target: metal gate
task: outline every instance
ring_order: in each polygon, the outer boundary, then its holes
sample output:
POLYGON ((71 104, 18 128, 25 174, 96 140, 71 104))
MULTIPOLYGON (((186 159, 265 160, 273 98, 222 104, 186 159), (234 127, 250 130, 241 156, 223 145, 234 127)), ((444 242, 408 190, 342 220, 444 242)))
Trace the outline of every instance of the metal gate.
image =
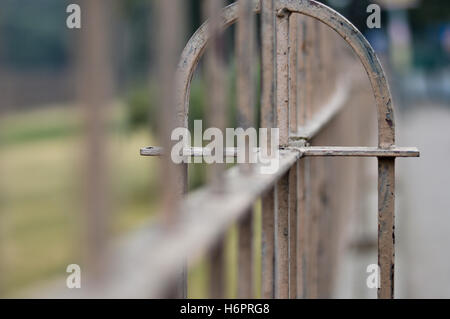
MULTIPOLYGON (((186 196, 188 164, 175 164, 165 157, 162 162, 165 179, 164 188, 163 223, 135 234, 110 256, 112 267, 101 289, 91 286, 86 296, 161 297, 170 292, 170 296, 186 297, 186 260, 206 251, 210 264, 210 297, 224 297, 225 283, 225 231, 236 222, 238 229, 238 297, 253 298, 253 204, 260 199, 262 203, 262 251, 261 298, 306 298, 329 297, 333 272, 322 268, 334 261, 339 252, 329 227, 346 216, 341 214, 348 202, 342 198, 343 190, 335 186, 338 180, 347 179, 355 168, 342 162, 324 162, 314 157, 376 157, 378 161, 378 261, 381 277, 378 298, 394 298, 394 243, 395 158, 400 157, 416 157, 420 155, 416 148, 404 148, 395 146, 395 125, 392 99, 384 72, 374 51, 362 34, 347 20, 338 13, 317 1, 301 0, 241 0, 221 10, 222 0, 210 0, 206 10, 210 20, 198 29, 185 47, 175 75, 171 63, 177 36, 176 22, 179 17, 179 1, 169 0, 160 5, 161 28, 167 31, 165 39, 160 44, 160 74, 164 89, 161 95, 163 147, 148 147, 141 149, 141 156, 165 156, 173 144, 169 139, 172 128, 187 127, 189 113, 190 85, 201 56, 206 52, 206 70, 208 90, 208 124, 221 128, 225 127, 224 86, 225 68, 221 51, 221 35, 226 28, 237 22, 236 42, 237 98, 240 126, 246 128, 255 126, 253 119, 255 100, 253 94, 255 15, 261 13, 261 127, 277 127, 280 133, 280 165, 274 174, 260 174, 254 165, 239 165, 225 171, 223 164, 209 166, 210 184, 186 196), (320 146, 340 138, 349 138, 349 143, 356 144, 355 136, 341 132, 353 125, 360 130, 366 114, 345 114, 345 106, 357 95, 361 85, 347 74, 338 74, 338 64, 345 63, 345 57, 337 55, 344 41, 351 47, 368 75, 376 107, 378 134, 378 147, 350 146, 320 146), (340 35, 340 40, 329 29, 340 35), (175 82, 176 94, 172 93, 175 82)), ((202 157, 207 150, 196 147, 182 150, 184 156, 202 157)), ((227 150, 227 155, 234 157, 238 150, 227 150)), ((370 99, 365 95, 360 102, 370 104, 370 99)))

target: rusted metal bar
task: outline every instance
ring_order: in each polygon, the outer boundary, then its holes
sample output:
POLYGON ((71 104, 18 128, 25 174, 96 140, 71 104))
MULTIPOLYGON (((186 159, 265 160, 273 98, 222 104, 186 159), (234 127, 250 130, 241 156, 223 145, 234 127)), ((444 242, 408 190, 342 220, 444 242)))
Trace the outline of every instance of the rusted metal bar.
MULTIPOLYGON (((203 1, 203 10, 205 18, 209 20, 209 33, 210 41, 209 50, 206 51, 206 73, 207 99, 208 103, 207 116, 209 126, 219 128, 224 133, 226 126, 225 120, 226 118, 226 96, 225 91, 226 85, 225 76, 226 72, 224 56, 223 30, 221 27, 221 14, 224 4, 224 0, 210 0, 208 1, 203 1)), ((209 296, 212 298, 223 298, 225 293, 225 239, 222 235, 209 253, 210 268, 209 277, 209 296)), ((218 193, 222 193, 226 187, 222 179, 225 168, 224 164, 216 163, 208 167, 208 180, 216 189, 218 193)))
MULTIPOLYGON (((236 47, 237 73, 237 91, 238 121, 239 125, 245 129, 254 126, 254 69, 253 64, 255 31, 254 20, 253 5, 251 0, 238 0, 238 11, 239 19, 237 25, 236 47)), ((253 206, 251 206, 239 222, 238 228, 239 232, 238 271, 238 296, 241 298, 251 298, 253 285, 252 274, 253 257, 252 236, 253 206)), ((251 171, 252 167, 250 163, 240 164, 240 168, 243 173, 247 174, 251 171)), ((239 151, 250 152, 250 146, 246 140, 245 147, 239 151)))
MULTIPOLYGON (((298 163, 289 170, 289 223, 289 299, 297 299, 297 212, 297 187, 298 163)), ((298 62, 297 60, 299 23, 298 22, 299 15, 294 14, 289 16, 289 50, 288 54, 289 58, 289 64, 288 68, 289 76, 289 128, 289 135, 297 131, 298 123, 298 102, 297 93, 298 81, 297 77, 298 73, 298 62)))
MULTIPOLYGON (((261 4, 261 34, 262 78, 261 109, 261 127, 266 128, 272 128, 275 123, 275 62, 275 21, 274 0, 264 0, 261 4)), ((274 263, 275 259, 274 250, 274 241, 275 231, 274 227, 275 211, 275 205, 274 198, 276 189, 272 188, 262 196, 262 239, 261 268, 262 274, 261 281, 261 298, 274 298, 275 291, 274 272, 274 263)))
POLYGON ((395 134, 394 117, 392 105, 392 99, 385 75, 380 63, 373 49, 365 38, 357 28, 353 26, 350 22, 338 13, 330 8, 316 1, 310 0, 301 1, 281 0, 277 0, 276 5, 278 10, 285 10, 307 15, 316 19, 324 23, 334 30, 351 46, 365 68, 372 86, 376 103, 377 118, 378 122, 379 142, 379 147, 388 147, 395 144, 395 134))
MULTIPOLYGON (((368 73, 374 93, 377 106, 379 137, 379 149, 391 149, 395 142, 393 113, 390 94, 383 71, 371 47, 360 33, 344 18, 332 10, 315 1, 304 1, 298 2, 286 0, 276 0, 276 7, 278 12, 277 23, 277 36, 278 40, 277 53, 278 72, 277 77, 277 123, 280 128, 281 146, 287 146, 289 138, 289 111, 288 107, 289 103, 289 51, 284 49, 288 48, 289 30, 289 23, 287 19, 286 24, 280 23, 284 17, 288 16, 290 11, 308 15, 328 25, 344 38, 352 47, 362 62, 368 73)), ((205 25, 192 39, 184 52, 195 52, 187 54, 180 64, 181 84, 185 84, 188 89, 193 70, 200 57, 208 39, 204 37, 205 25)), ((224 11, 224 25, 228 25, 234 22, 236 18, 236 6, 231 6, 224 11)), ((183 93, 178 113, 186 120, 188 105, 188 93, 183 93)), ((314 130, 310 130, 310 134, 305 138, 302 134, 293 137, 293 141, 308 139, 315 135, 314 130)), ((315 126, 320 128, 333 117, 329 115, 327 120, 323 121, 321 125, 315 126)), ((286 193, 277 193, 276 198, 286 198, 286 193)), ((258 1, 253 1, 253 9, 258 11, 258 1)), ((311 89, 307 95, 317 96, 311 89)), ((379 153, 380 162, 383 155, 389 153, 379 153)), ((379 238, 383 238, 386 234, 382 233, 379 238)), ((344 151, 340 156, 346 156, 344 151)), ((280 213, 279 206, 276 214, 280 213)), ((180 84, 179 88, 184 87, 180 84)), ((312 107, 308 106, 307 110, 312 107)))
POLYGON ((395 233, 394 235, 395 225, 394 213, 395 205, 395 158, 379 158, 378 161, 378 244, 378 262, 380 269, 380 287, 378 290, 378 298, 385 299, 389 299, 394 298, 394 285, 395 233))
POLYGON ((215 299, 220 299, 224 298, 225 294, 225 242, 223 234, 213 247, 209 253, 209 265, 210 269, 209 274, 209 297, 215 299))
POLYGON ((306 86, 305 75, 305 25, 304 16, 295 14, 293 14, 297 16, 297 45, 296 50, 297 70, 296 74, 297 80, 296 95, 297 101, 296 100, 297 110, 297 125, 295 129, 299 126, 303 126, 305 122, 305 90, 306 86))
MULTIPOLYGON (((159 46, 158 59, 160 86, 159 102, 161 105, 161 120, 158 128, 160 141, 164 148, 171 149, 173 143, 170 139, 173 130, 178 126, 176 120, 176 102, 173 85, 176 79, 177 53, 181 47, 183 24, 183 15, 184 11, 182 7, 183 1, 179 0, 168 0, 163 3, 157 2, 158 21, 160 29, 164 31, 158 40, 159 46), (173 21, 177 21, 174 25, 173 21)), ((187 190, 187 168, 186 164, 177 165, 167 157, 162 163, 161 171, 164 172, 162 187, 162 210, 163 214, 162 217, 166 226, 172 227, 175 222, 179 208, 178 204, 182 196, 187 190)), ((173 286, 168 293, 170 297, 177 298, 185 298, 187 295, 187 271, 186 266, 179 263, 179 272, 175 278, 173 286)))
POLYGON ((274 218, 275 204, 274 199, 275 193, 275 189, 272 188, 262 196, 262 261, 261 259, 262 267, 262 281, 261 286, 262 288, 261 297, 267 299, 271 299, 275 297, 274 265, 275 258, 274 249, 274 236, 275 232, 274 225, 274 218))
POLYGON ((308 267, 307 265, 308 272, 307 276, 308 285, 307 298, 312 299, 318 298, 318 283, 319 267, 318 258, 319 252, 318 248, 319 242, 319 216, 322 210, 320 199, 321 176, 323 167, 321 164, 320 159, 312 159, 310 163, 310 175, 311 177, 309 187, 310 187, 309 198, 310 203, 308 224, 309 230, 308 234, 309 236, 308 259, 308 267))
POLYGON ((303 17, 304 21, 304 26, 305 30, 304 34, 305 38, 304 43, 304 62, 305 74, 304 78, 305 88, 304 96, 305 108, 305 115, 304 113, 305 120, 307 120, 305 124, 312 118, 313 112, 314 97, 313 94, 314 87, 313 83, 314 69, 313 71, 314 51, 314 20, 308 17, 303 17))
POLYGON ((280 299, 285 299, 289 298, 289 173, 288 173, 279 179, 276 185, 276 209, 275 226, 276 231, 275 240, 275 298, 280 299))
POLYGON ((279 166, 274 174, 260 174, 259 164, 255 164, 255 168, 250 174, 241 174, 239 167, 234 167, 227 170, 224 175, 224 182, 228 184, 227 192, 219 195, 213 187, 207 186, 191 193, 184 198, 180 206, 179 222, 167 231, 163 231, 154 225, 146 227, 127 236, 110 251, 107 260, 109 264, 114 266, 105 275, 105 285, 101 290, 87 282, 82 289, 68 291, 63 281, 58 291, 49 292, 51 296, 63 298, 121 298, 161 297, 161 292, 167 284, 179 270, 179 265, 183 263, 188 255, 192 259, 202 251, 206 251, 212 247, 227 229, 245 215, 256 200, 271 188, 277 180, 286 175, 288 171, 297 161, 301 155, 298 151, 290 150, 280 150, 280 159, 279 166))
POLYGON ((307 194, 309 178, 309 159, 302 159, 297 162, 298 167, 297 202, 298 209, 297 226, 297 298, 305 298, 307 295, 307 277, 306 279, 307 271, 307 242, 309 228, 308 226, 307 219, 308 215, 307 194))
POLYGON ((279 130, 279 140, 280 146, 284 146, 288 144, 289 138, 289 15, 287 11, 281 10, 277 12, 276 26, 277 40, 276 47, 277 57, 276 55, 277 74, 276 89, 277 87, 276 96, 276 108, 276 115, 277 126, 279 130))
MULTIPOLYGON (((352 146, 348 147, 344 146, 297 146, 299 142, 290 142, 286 148, 298 150, 305 157, 327 157, 331 156, 350 157, 419 157, 421 152, 415 147, 393 147, 389 148, 367 147, 352 146)), ((200 148, 193 147, 183 149, 183 156, 192 156, 196 157, 207 156, 211 154, 211 150, 207 148, 200 148)), ((161 156, 163 154, 163 149, 159 147, 150 147, 141 149, 141 155, 146 156, 161 156)), ((238 153, 238 148, 227 148, 223 150, 226 157, 236 157, 238 153)), ((254 148, 253 152, 258 153, 262 151, 261 148, 254 148)))
MULTIPOLYGON (((277 69, 276 94, 276 115, 277 126, 279 130, 279 142, 280 146, 286 146, 289 141, 289 40, 289 14, 285 11, 281 10, 277 11, 276 24, 276 65, 277 69)), ((275 239, 275 298, 285 299, 289 298, 289 174, 287 174, 278 181, 276 186, 275 239)))
MULTIPOLYGON (((189 112, 190 90, 190 85, 198 63, 203 55, 210 38, 208 33, 209 23, 205 22, 194 34, 189 40, 182 53, 179 61, 176 81, 177 87, 177 92, 176 96, 177 104, 177 122, 180 127, 187 127, 187 121, 189 112)), ((222 28, 226 28, 235 23, 238 18, 238 3, 237 2, 228 6, 223 10, 221 15, 222 17, 221 24, 222 28)), ((252 0, 252 8, 254 13, 259 13, 261 6, 261 0, 252 0)))
POLYGON ((290 16, 289 25, 289 119, 290 123, 289 126, 291 132, 296 132, 298 125, 298 117, 297 110, 298 112, 297 101, 297 90, 298 82, 297 84, 298 66, 297 60, 298 40, 298 21, 299 15, 295 14, 290 16))
MULTIPOLYGON (((209 20, 209 33, 210 43, 209 48, 206 53, 206 79, 208 108, 207 113, 209 127, 214 127, 218 128, 225 133, 226 123, 226 93, 225 95, 226 85, 225 77, 226 71, 224 57, 223 31, 221 27, 221 12, 224 4, 224 0, 210 0, 203 2, 203 8, 204 16, 209 20)), ((208 177, 209 181, 218 187, 218 191, 222 191, 224 186, 221 182, 221 177, 225 169, 225 165, 217 163, 208 167, 208 177)))
POLYGON ((244 214, 238 224, 239 235, 238 236, 238 297, 248 299, 253 297, 253 230, 252 232, 253 224, 253 209, 249 208, 244 214))
POLYGON ((356 157, 401 157, 419 157, 420 153, 417 148, 412 147, 408 148, 404 147, 392 147, 388 149, 375 147, 340 147, 342 146, 332 147, 311 146, 307 147, 302 147, 296 148, 301 151, 304 157, 313 156, 333 156, 356 157))
POLYGON ((294 164, 289 171, 289 299, 297 299, 297 241, 298 243, 297 234, 297 217, 298 213, 297 204, 297 185, 298 167, 299 163, 294 164))
POLYGON ((103 284, 103 277, 104 269, 108 265, 104 259, 108 243, 109 206, 108 201, 108 170, 106 150, 107 142, 106 124, 107 108, 111 98, 112 90, 111 58, 109 54, 110 50, 108 18, 109 11, 103 2, 83 1, 86 8, 86 15, 85 24, 81 32, 79 87, 80 97, 84 110, 86 126, 86 152, 84 196, 86 201, 86 212, 83 229, 86 240, 84 248, 86 266, 91 276, 90 280, 103 284))
POLYGON ((254 67, 253 62, 255 33, 253 8, 252 8, 252 0, 238 0, 238 9, 239 19, 237 25, 236 46, 237 80, 237 94, 238 116, 238 124, 245 129, 253 127, 255 115, 254 112, 254 67))
MULTIPOLYGON (((306 14, 326 24, 337 32, 352 48, 363 64, 370 80, 376 103, 376 107, 378 124, 378 141, 379 147, 388 149, 395 144, 395 132, 394 117, 392 103, 392 99, 385 75, 377 57, 373 49, 364 37, 351 23, 336 12, 316 1, 303 1, 299 2, 287 0, 277 0, 277 9, 306 14)), ((379 187, 379 265, 382 270, 381 278, 383 278, 379 292, 379 297, 393 297, 394 258, 393 247, 393 234, 394 206, 390 204, 394 202, 395 195, 393 191, 394 170, 394 160, 383 170, 380 168, 385 166, 385 159, 379 159, 379 179, 384 181, 379 187), (387 181, 392 181, 392 189, 388 187, 387 181), (386 221, 391 227, 385 227, 386 221), (386 238, 392 238, 389 242, 386 238), (382 191, 388 189, 392 191, 382 191)))

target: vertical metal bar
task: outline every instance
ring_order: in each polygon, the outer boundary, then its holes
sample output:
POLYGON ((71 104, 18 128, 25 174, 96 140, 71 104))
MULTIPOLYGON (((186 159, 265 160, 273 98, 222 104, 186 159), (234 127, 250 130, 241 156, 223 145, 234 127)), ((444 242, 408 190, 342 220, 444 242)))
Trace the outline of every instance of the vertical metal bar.
MULTIPOLYGON (((206 52, 206 78, 208 109, 207 115, 209 122, 208 126, 218 128, 225 133, 226 106, 225 81, 225 73, 226 75, 224 55, 223 31, 221 28, 221 10, 224 5, 224 0, 203 0, 203 10, 205 18, 209 21, 210 44, 206 52)), ((224 262, 225 246, 225 239, 222 235, 216 244, 209 254, 210 268, 209 285, 210 297, 215 298, 224 298, 225 289, 224 284, 225 266, 224 262)), ((223 192, 225 185, 222 178, 225 169, 225 165, 221 163, 217 163, 208 166, 208 176, 209 182, 213 184, 214 189, 219 193, 223 192)))
POLYGON ((320 158, 315 158, 310 160, 311 177, 310 186, 311 190, 309 194, 311 203, 309 215, 309 240, 308 263, 308 297, 313 299, 318 297, 318 254, 319 232, 318 225, 320 209, 320 186, 319 182, 320 176, 320 158))
POLYGON ((222 236, 218 243, 214 246, 209 254, 210 265, 209 284, 209 297, 215 299, 219 299, 224 298, 225 294, 225 243, 224 236, 222 236))
POLYGON ((108 32, 108 7, 105 3, 96 1, 84 1, 86 17, 81 36, 80 69, 79 83, 80 95, 84 109, 86 128, 86 183, 85 187, 86 211, 85 222, 86 254, 87 264, 92 274, 92 281, 100 283, 104 272, 104 255, 107 245, 108 213, 107 169, 106 144, 106 117, 108 113, 105 109, 110 101, 112 86, 111 80, 110 47, 108 32))
MULTIPOLYGON (((254 17, 251 0, 239 0, 238 5, 238 15, 236 45, 237 65, 237 93, 238 119, 239 125, 245 129, 254 125, 254 40, 255 36, 254 23, 254 17)), ((245 168, 245 165, 241 167, 245 168)))
POLYGON ((313 44, 314 38, 314 27, 312 18, 308 17, 304 17, 305 21, 304 22, 305 29, 304 36, 305 34, 304 47, 305 53, 304 51, 305 81, 305 95, 304 99, 305 103, 305 119, 308 120, 312 118, 313 112, 313 106, 314 102, 313 95, 313 68, 314 48, 313 44))
POLYGON ((297 211, 297 182, 299 160, 297 163, 290 168, 289 173, 289 299, 297 299, 297 211))
MULTIPOLYGON (((158 30, 163 30, 159 33, 158 46, 158 70, 160 87, 159 88, 159 101, 161 113, 161 119, 158 130, 159 132, 160 144, 166 149, 171 149, 173 143, 170 139, 172 131, 177 127, 175 92, 173 85, 175 81, 176 68, 181 47, 183 30, 184 25, 183 20, 183 0, 168 0, 163 2, 161 1, 156 1, 158 26, 158 30)), ((161 170, 165 174, 159 178, 164 180, 162 184, 163 199, 162 205, 163 217, 165 224, 169 227, 175 222, 180 198, 186 191, 186 186, 187 174, 186 165, 177 165, 170 160, 167 156, 162 162, 162 166, 161 170)), ((176 298, 185 298, 187 295, 187 273, 186 266, 181 266, 179 277, 175 279, 174 287, 169 293, 170 296, 176 298)))
POLYGON ((289 298, 289 173, 288 173, 278 181, 276 187, 276 206, 277 208, 275 220, 276 227, 275 246, 275 298, 280 299, 285 299, 289 298))
POLYGON ((262 84, 261 107, 261 127, 266 128, 270 128, 274 127, 275 121, 275 75, 276 71, 275 66, 275 16, 273 0, 264 0, 262 3, 261 26, 262 48, 261 52, 262 58, 262 84))
POLYGON ((248 210, 247 214, 244 216, 239 225, 239 275, 238 296, 241 298, 254 298, 254 279, 253 275, 254 269, 254 264, 253 260, 254 254, 254 244, 253 246, 254 236, 253 231, 254 217, 253 208, 248 210))
MULTIPOLYGON (((313 196, 314 192, 313 188, 312 177, 313 160, 308 158, 302 159, 303 167, 303 187, 304 197, 301 214, 303 215, 304 224, 302 228, 304 241, 302 267, 303 265, 303 285, 302 298, 311 298, 312 294, 313 278, 313 271, 312 267, 313 255, 313 242, 312 238, 313 212, 312 208, 313 204, 313 196)), ((302 16, 304 30, 303 33, 303 59, 302 63, 304 71, 303 106, 304 110, 303 125, 307 124, 311 119, 314 113, 314 70, 313 66, 314 60, 314 21, 311 17, 302 16)))
POLYGON ((307 236, 308 232, 307 221, 307 200, 306 196, 307 188, 307 171, 308 173, 307 159, 301 159, 298 163, 297 203, 298 207, 297 228, 297 298, 305 298, 306 294, 307 280, 306 281, 307 267, 306 269, 307 261, 307 236))
MULTIPOLYGON (((275 297, 285 299, 289 298, 289 172, 277 182, 276 193, 276 206, 275 227, 276 231, 275 240, 275 297)), ((276 107, 276 112, 277 126, 279 129, 280 146, 287 145, 289 138, 289 14, 286 10, 277 12, 276 25, 277 78, 276 91, 277 100, 276 107)))
POLYGON ((290 131, 294 133, 297 131, 298 127, 297 102, 297 80, 298 68, 297 64, 298 34, 298 14, 291 14, 289 19, 289 84, 289 111, 290 131))
MULTIPOLYGON (((252 2, 251 0, 239 0, 238 7, 237 39, 237 91, 238 117, 239 125, 245 129, 254 125, 254 77, 253 67, 254 47, 254 16, 252 2)), ((250 208, 238 225, 239 233, 239 246, 238 259, 239 269, 238 296, 241 298, 249 298, 253 297, 252 290, 253 286, 252 273, 253 260, 252 245, 252 234, 253 208, 250 208)), ((251 167, 250 163, 241 165, 242 172, 246 173, 250 171, 251 167)), ((249 150, 249 145, 245 148, 249 150)))
MULTIPOLYGON (((221 27, 221 10, 224 5, 224 0, 204 0, 203 5, 204 17, 209 20, 208 29, 210 38, 209 45, 205 54, 206 62, 206 66, 207 106, 207 116, 209 127, 214 127, 218 128, 225 133, 226 107, 226 83, 225 79, 226 69, 225 70, 223 31, 221 27)), ((216 186, 218 192, 223 191, 224 184, 222 177, 226 165, 219 163, 215 163, 214 165, 210 165, 208 175, 209 181, 216 186)))
POLYGON ((238 253, 238 298, 244 298, 246 299, 253 298, 253 264, 252 260, 253 254, 253 247, 252 243, 253 235, 252 229, 253 221, 253 211, 249 210, 245 216, 239 221, 238 228, 239 232, 238 253))
MULTIPOLYGON (((306 162, 309 159, 302 159, 298 161, 297 184, 297 239, 297 286, 297 298, 305 298, 307 281, 306 282, 307 240, 306 242, 308 228, 306 226, 306 209, 306 193, 307 189, 306 184, 307 167, 306 162)), ((305 79, 306 63, 306 34, 305 17, 298 14, 297 23, 297 83, 297 126, 301 126, 305 124, 306 120, 306 91, 307 87, 305 79)))
POLYGON ((304 125, 305 121, 306 112, 305 103, 305 91, 306 87, 305 74, 305 35, 306 31, 305 22, 305 17, 301 15, 297 15, 297 85, 296 89, 297 105, 297 127, 294 129, 297 130, 299 125, 304 125))
POLYGON ((261 297, 267 299, 274 298, 275 294, 274 289, 274 263, 275 259, 274 248, 274 236, 275 232, 274 225, 274 215, 275 201, 274 203, 275 190, 271 188, 262 198, 262 292, 261 297))
POLYGON ((394 269, 395 247, 395 218, 394 214, 395 204, 395 158, 379 158, 378 161, 378 264, 380 268, 380 287, 378 290, 378 298, 385 299, 394 298, 394 269))
POLYGON ((320 43, 319 38, 318 27, 320 22, 314 19, 310 28, 312 37, 311 41, 312 55, 311 59, 312 65, 312 70, 311 74, 312 78, 311 86, 312 92, 312 103, 313 113, 317 112, 320 105, 319 87, 320 80, 319 76, 320 72, 320 65, 319 67, 320 59, 320 53, 319 49, 320 43))
MULTIPOLYGON (((275 23, 274 0, 264 0, 262 3, 261 26, 262 60, 262 84, 261 107, 261 127, 266 128, 271 128, 274 126, 275 82, 275 23)), ((274 253, 274 229, 275 207, 274 199, 275 193, 275 189, 273 188, 262 196, 262 278, 262 298, 274 298, 274 262, 275 258, 274 253)))
POLYGON ((276 59, 277 63, 277 108, 276 112, 277 126, 279 130, 280 146, 287 145, 289 140, 289 13, 286 11, 281 11, 277 13, 276 25, 277 39, 276 45, 277 55, 276 59))
MULTIPOLYGON (((297 216, 298 212, 297 207, 298 196, 297 191, 298 163, 293 166, 289 172, 289 197, 290 201, 289 208, 289 298, 293 299, 297 299, 297 216)), ((299 108, 297 95, 298 91, 298 81, 297 77, 298 73, 298 47, 299 15, 295 14, 291 14, 289 20, 289 99, 289 118, 290 132, 296 134, 298 127, 298 112, 299 108)))

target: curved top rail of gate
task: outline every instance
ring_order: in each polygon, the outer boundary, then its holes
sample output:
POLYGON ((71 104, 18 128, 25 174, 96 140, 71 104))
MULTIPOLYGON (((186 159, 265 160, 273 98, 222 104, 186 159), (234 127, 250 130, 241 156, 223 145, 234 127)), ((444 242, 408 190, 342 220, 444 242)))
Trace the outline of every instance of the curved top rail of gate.
MULTIPOLYGON (((378 128, 378 143, 380 148, 388 148, 395 145, 395 131, 394 114, 391 95, 384 71, 372 47, 361 33, 351 22, 334 10, 318 2, 311 0, 276 0, 275 9, 280 13, 284 11, 306 15, 316 19, 327 25, 338 33, 352 48, 362 63, 369 77, 375 99, 376 105, 378 128)), ((205 22, 191 38, 182 53, 177 73, 177 116, 179 125, 186 127, 189 107, 190 85, 196 67, 204 52, 209 38, 208 31, 208 22, 205 22)), ((238 4, 234 3, 226 7, 222 13, 222 27, 226 28, 236 22, 238 18, 238 4)), ((253 0, 253 9, 255 13, 259 13, 261 9, 261 0, 253 0)))

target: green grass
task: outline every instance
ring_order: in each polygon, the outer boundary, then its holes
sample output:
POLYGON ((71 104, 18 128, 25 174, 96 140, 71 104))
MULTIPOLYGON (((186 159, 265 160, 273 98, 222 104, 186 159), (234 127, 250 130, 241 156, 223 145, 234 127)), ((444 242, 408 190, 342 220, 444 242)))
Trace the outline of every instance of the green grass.
MULTIPOLYGON (((0 277, 1 297, 22 296, 23 292, 38 285, 43 281, 67 275, 65 270, 69 263, 82 264, 81 252, 83 216, 84 212, 83 197, 83 182, 84 140, 81 108, 55 106, 7 115, 0 120, 0 277)), ((132 131, 126 129, 126 116, 123 106, 118 105, 112 108, 109 121, 108 162, 110 177, 109 187, 111 234, 118 235, 130 231, 149 221, 158 209, 159 188, 157 181, 159 158, 143 158, 139 156, 139 147, 155 144, 149 131, 144 128, 132 131)), ((236 298, 237 282, 237 246, 238 236, 236 227, 231 227, 226 236, 226 297, 236 298)), ((207 298, 209 265, 204 258, 190 261, 189 284, 189 298, 207 298)), ((259 201, 255 206, 255 270, 253 279, 255 291, 260 291, 260 238, 261 212, 259 201)), ((201 186, 205 178, 205 165, 190 165, 190 187, 195 188, 201 186)))
MULTIPOLYGON (((73 107, 51 107, 21 113, 11 114, 1 119, 0 177, 1 211, 0 217, 1 237, 0 243, 1 257, 0 262, 2 295, 10 296, 45 279, 64 274, 66 266, 71 263, 81 263, 80 254, 80 244, 82 237, 80 230, 84 208, 82 195, 84 142, 80 109, 73 107)), ((122 111, 119 107, 115 107, 112 112, 109 146, 109 156, 111 215, 111 230, 113 234, 123 233, 137 227, 150 218, 158 208, 155 197, 157 161, 140 157, 138 151, 141 146, 151 144, 152 138, 144 129, 130 133, 120 130, 122 111)))

